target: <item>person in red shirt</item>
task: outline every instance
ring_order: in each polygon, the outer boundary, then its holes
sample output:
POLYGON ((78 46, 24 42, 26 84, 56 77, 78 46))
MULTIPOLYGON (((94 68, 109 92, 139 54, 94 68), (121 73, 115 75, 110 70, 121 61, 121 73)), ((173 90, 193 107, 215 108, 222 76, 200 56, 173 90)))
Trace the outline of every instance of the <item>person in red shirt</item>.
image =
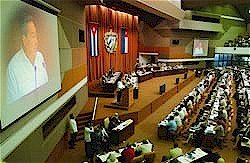
POLYGON ((128 144, 126 148, 122 151, 121 156, 122 154, 123 159, 126 163, 130 163, 131 161, 135 156, 135 150, 131 147, 132 146, 128 144))

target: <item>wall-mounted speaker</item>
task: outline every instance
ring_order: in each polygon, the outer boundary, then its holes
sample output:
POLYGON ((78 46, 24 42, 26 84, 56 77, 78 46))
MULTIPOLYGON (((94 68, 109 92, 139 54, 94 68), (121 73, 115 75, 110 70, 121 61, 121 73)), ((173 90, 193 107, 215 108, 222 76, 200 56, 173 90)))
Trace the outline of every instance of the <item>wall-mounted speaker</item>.
POLYGON ((180 78, 176 78, 176 84, 180 84, 179 83, 180 78))
POLYGON ((166 89, 166 84, 162 84, 161 86, 160 84, 160 94, 164 93, 166 89))
POLYGON ((80 29, 79 30, 79 42, 85 42, 85 38, 84 31, 80 29))
POLYGON ((179 44, 179 40, 172 40, 172 44, 174 45, 178 45, 179 44))
POLYGON ((187 79, 187 72, 185 72, 184 75, 184 79, 187 79))

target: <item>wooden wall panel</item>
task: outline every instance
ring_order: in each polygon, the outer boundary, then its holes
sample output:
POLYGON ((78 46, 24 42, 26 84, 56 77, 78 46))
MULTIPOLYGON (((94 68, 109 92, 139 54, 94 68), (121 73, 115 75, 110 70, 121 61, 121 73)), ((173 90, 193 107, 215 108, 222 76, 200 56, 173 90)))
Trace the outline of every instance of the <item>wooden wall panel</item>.
POLYGON ((82 52, 82 48, 72 48, 72 64, 73 68, 80 66, 83 62, 83 59, 84 61, 82 54, 83 56, 82 52))
POLYGON ((120 115, 120 119, 122 120, 133 119, 135 124, 139 123, 138 122, 138 112, 134 112, 132 113, 127 114, 123 115, 120 115))
POLYGON ((158 98, 152 102, 152 112, 153 112, 159 108, 165 101, 164 95, 162 95, 162 96, 158 98))
POLYGON ((78 82, 82 80, 83 77, 82 66, 78 66, 78 67, 73 68, 73 79, 72 77, 74 85, 78 83, 78 82))
POLYGON ((139 52, 156 52, 160 54, 169 54, 169 47, 146 47, 140 46, 139 52))
POLYGON ((88 77, 89 81, 97 80, 112 67, 116 71, 129 72, 134 70, 134 65, 138 56, 138 16, 134 16, 126 13, 116 11, 112 9, 102 6, 92 5, 90 6, 85 6, 86 12, 86 31, 88 31, 90 23, 98 24, 98 41, 99 45, 98 46, 99 52, 98 56, 94 57, 90 56, 90 47, 89 32, 86 32, 86 40, 88 68, 88 77), (117 47, 116 52, 109 54, 106 50, 104 43, 104 39, 105 33, 110 31, 110 28, 112 28, 112 31, 118 34, 117 47), (127 28, 128 34, 128 54, 121 54, 121 28, 127 28))
POLYGON ((61 96, 71 88, 72 88, 74 84, 72 79, 73 77, 73 69, 72 69, 68 70, 68 71, 64 73, 64 75, 61 86, 62 87, 60 93, 59 91, 59 96, 61 96))

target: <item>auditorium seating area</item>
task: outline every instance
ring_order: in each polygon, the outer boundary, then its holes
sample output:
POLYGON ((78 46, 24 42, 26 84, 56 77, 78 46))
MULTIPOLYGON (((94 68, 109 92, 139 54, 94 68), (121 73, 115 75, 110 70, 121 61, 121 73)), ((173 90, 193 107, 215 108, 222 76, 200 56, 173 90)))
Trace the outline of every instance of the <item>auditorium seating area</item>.
POLYGON ((250 125, 249 127, 250 121, 250 117, 249 119, 250 111, 250 87, 245 85, 244 82, 245 81, 243 77, 243 76, 249 79, 250 75, 245 75, 250 73, 250 71, 249 70, 241 69, 235 69, 234 72, 235 72, 235 76, 236 88, 237 88, 236 92, 234 96, 237 102, 237 113, 236 118, 237 128, 234 129, 233 133, 235 145, 234 147, 241 151, 243 153, 248 153, 249 155, 250 147, 249 143, 250 141, 250 125))
POLYGON ((185 131, 186 133, 186 128, 189 128, 191 120, 196 113, 200 106, 202 99, 204 95, 209 89, 215 79, 216 75, 215 70, 214 72, 213 70, 208 72, 206 77, 204 77, 192 91, 186 96, 184 98, 180 103, 179 105, 178 105, 158 124, 158 137, 163 139, 172 138, 173 136, 173 141, 176 141, 174 140, 177 136, 181 136, 185 131), (169 132, 169 128, 168 124, 172 115, 177 126, 177 130, 173 133, 169 132))
POLYGON ((188 141, 190 141, 190 137, 195 146, 199 146, 201 145, 206 146, 213 147, 218 144, 220 148, 224 148, 222 144, 225 136, 227 132, 231 131, 231 127, 233 112, 230 100, 231 100, 232 78, 232 72, 225 72, 219 75, 222 77, 219 77, 217 82, 213 89, 209 94, 204 107, 200 111, 198 116, 195 121, 191 126, 189 130, 189 134, 188 141))
POLYGON ((239 35, 238 37, 233 40, 229 40, 224 43, 224 47, 250 47, 250 33, 248 33, 244 35, 239 35))

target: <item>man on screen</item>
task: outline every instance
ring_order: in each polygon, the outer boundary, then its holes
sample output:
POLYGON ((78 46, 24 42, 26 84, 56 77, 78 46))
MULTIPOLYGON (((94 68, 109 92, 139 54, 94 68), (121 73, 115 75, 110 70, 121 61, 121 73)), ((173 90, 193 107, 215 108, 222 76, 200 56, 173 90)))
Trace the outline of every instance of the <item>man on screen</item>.
POLYGON ((38 51, 38 41, 36 27, 34 22, 31 16, 26 16, 23 20, 21 24, 22 40, 22 47, 11 59, 8 65, 7 72, 7 103, 11 103, 28 94, 34 90, 48 82, 48 76, 45 61, 42 53, 38 51))
POLYGON ((194 54, 197 55, 203 55, 204 52, 202 42, 198 40, 199 41, 195 42, 194 48, 195 46, 194 50, 194 54))

